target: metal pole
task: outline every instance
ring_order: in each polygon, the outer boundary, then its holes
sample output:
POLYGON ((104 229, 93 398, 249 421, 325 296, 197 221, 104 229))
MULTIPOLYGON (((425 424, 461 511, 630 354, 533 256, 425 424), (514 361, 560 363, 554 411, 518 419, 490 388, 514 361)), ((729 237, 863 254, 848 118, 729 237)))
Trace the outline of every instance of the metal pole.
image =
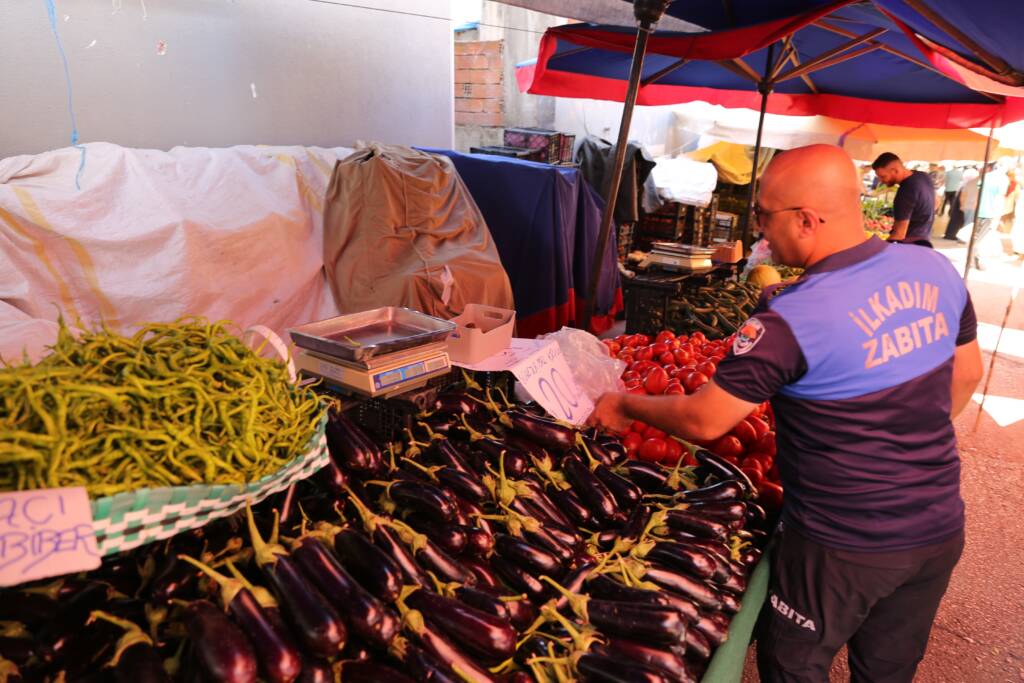
POLYGON ((644 3, 636 2, 635 7, 639 22, 628 84, 615 152, 615 157, 599 233, 583 314, 579 322, 579 328, 589 330, 595 307, 603 263, 613 225, 613 218, 623 170, 631 120, 638 92, 648 38, 661 12, 652 21, 650 17, 641 18, 638 6, 644 3))
POLYGON ((986 177, 988 168, 995 124, 993 123, 990 128, 990 132, 986 144, 985 154, 978 195, 975 208, 972 230, 968 246, 967 254, 963 278, 966 284, 968 279, 968 275, 972 265, 977 231, 980 219, 979 212, 985 186, 986 177))
POLYGON ((768 97, 772 89, 772 84, 769 79, 773 64, 774 48, 774 42, 768 49, 763 80, 757 85, 762 96, 753 160, 746 218, 742 236, 744 251, 750 248, 751 242, 753 222, 753 208, 756 197, 757 173, 760 157, 763 129, 768 97))

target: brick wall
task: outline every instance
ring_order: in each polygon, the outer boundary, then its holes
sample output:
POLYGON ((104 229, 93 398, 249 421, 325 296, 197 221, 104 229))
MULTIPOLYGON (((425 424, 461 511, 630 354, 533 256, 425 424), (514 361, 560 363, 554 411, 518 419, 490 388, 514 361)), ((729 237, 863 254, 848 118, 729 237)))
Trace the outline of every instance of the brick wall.
POLYGON ((455 124, 499 127, 504 125, 504 106, 502 40, 490 41, 460 41, 455 43, 455 124))

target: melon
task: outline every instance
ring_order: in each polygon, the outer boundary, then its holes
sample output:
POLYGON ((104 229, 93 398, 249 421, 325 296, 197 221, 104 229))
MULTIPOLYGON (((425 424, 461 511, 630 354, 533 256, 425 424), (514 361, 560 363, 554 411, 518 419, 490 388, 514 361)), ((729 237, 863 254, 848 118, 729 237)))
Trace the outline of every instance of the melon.
POLYGON ((747 281, 762 288, 774 284, 781 282, 781 277, 779 272, 773 267, 769 265, 764 264, 753 267, 747 277, 747 281))

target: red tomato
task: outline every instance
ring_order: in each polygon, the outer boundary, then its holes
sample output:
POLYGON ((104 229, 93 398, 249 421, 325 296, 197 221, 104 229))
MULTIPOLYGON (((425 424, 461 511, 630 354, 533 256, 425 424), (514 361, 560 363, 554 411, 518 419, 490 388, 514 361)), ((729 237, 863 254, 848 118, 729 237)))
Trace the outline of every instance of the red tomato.
POLYGON ((741 471, 746 474, 755 488, 760 489, 764 480, 764 476, 762 472, 759 468, 750 468, 741 466, 741 471))
POLYGON ((685 394, 685 389, 678 380, 671 380, 668 384, 664 393, 666 395, 680 395, 685 394))
POLYGON ((666 446, 666 455, 663 461, 665 464, 673 466, 677 464, 679 460, 683 455, 685 450, 681 443, 675 439, 670 438, 665 440, 666 446))
POLYGON ((667 343, 671 341, 675 340, 676 336, 672 331, 668 330, 663 330, 659 332, 655 339, 655 343, 667 343))
POLYGON ((650 361, 653 357, 653 348, 649 346, 645 346, 637 349, 635 353, 636 360, 646 361, 650 361))
MULTIPOLYGON (((634 380, 629 382, 624 382, 625 388, 627 392, 633 392, 637 389, 643 390, 642 380, 634 380)), ((646 393, 645 389, 643 393, 646 393)))
POLYGON ((648 393, 641 383, 636 385, 636 386, 627 390, 628 393, 638 395, 648 395, 648 393))
POLYGON ((622 374, 621 378, 624 383, 628 383, 632 381, 640 381, 640 377, 639 373, 634 370, 629 369, 622 374))
POLYGON ((640 421, 633 421, 631 425, 630 430, 637 433, 642 435, 647 429, 648 425, 640 421))
POLYGON ((758 440, 754 450, 768 454, 772 456, 776 455, 777 451, 775 436, 775 432, 768 431, 758 440))
POLYGON ((758 503, 764 506, 769 513, 777 512, 783 505, 784 496, 782 487, 768 480, 764 480, 758 487, 759 494, 758 503))
POLYGON ((706 342, 707 340, 706 336, 702 332, 698 331, 690 335, 690 340, 695 342, 702 343, 706 342))
POLYGON ((658 357, 658 362, 663 366, 669 366, 674 367, 676 363, 673 353, 667 351, 658 357))
POLYGON ((637 360, 630 369, 638 373, 643 379, 649 371, 660 366, 658 364, 650 360, 637 360))
POLYGON ((643 437, 645 440, 652 439, 659 439, 663 440, 667 438, 667 436, 665 432, 656 428, 652 426, 648 426, 646 430, 643 433, 643 437))
POLYGON ((631 337, 631 335, 622 334, 615 337, 613 340, 623 346, 626 346, 628 341, 631 337))
POLYGON ((621 345, 614 341, 605 340, 604 343, 608 350, 610 356, 616 356, 621 350, 621 345))
POLYGON ((769 430, 767 423, 759 417, 748 417, 745 421, 749 423, 756 433, 758 439, 764 436, 769 430))
POLYGON ((636 346, 645 346, 650 344, 650 339, 648 335, 642 334, 634 334, 633 337, 636 346))
POLYGON ((652 352, 654 357, 659 357, 668 351, 668 344, 661 342, 651 345, 652 352))
POLYGON ((714 442, 710 448, 711 451, 724 458, 731 458, 735 459, 743 454, 743 447, 740 441, 735 436, 729 435, 725 435, 714 442))
POLYGON ((629 366, 635 361, 634 353, 627 351, 623 351, 618 354, 618 359, 624 362, 629 366))
POLYGON ((717 369, 717 365, 713 362, 708 360, 698 364, 696 370, 701 373, 709 377, 713 376, 717 369))
POLYGON ((667 452, 667 445, 664 439, 659 439, 651 438, 643 441, 639 448, 638 455, 641 460, 652 462, 660 462, 665 459, 667 452))
POLYGON ((694 455, 690 451, 689 449, 684 449, 683 460, 683 466, 698 466, 699 464, 694 455))
POLYGON ((668 374, 663 368, 657 367, 651 369, 644 381, 644 386, 648 392, 653 395, 658 395, 664 393, 668 383, 668 374))
POLYGON ((704 385, 708 383, 709 379, 705 374, 698 372, 692 372, 684 378, 683 383, 686 394, 693 394, 704 385))
POLYGON ((685 365, 689 363, 692 357, 689 351, 685 350, 687 349, 677 348, 673 353, 674 360, 676 365, 685 365))
POLYGON ((731 430, 730 434, 736 437, 744 447, 749 447, 758 441, 758 436, 753 426, 749 424, 746 420, 742 420, 731 430))
POLYGON ((639 448, 643 441, 642 436, 635 432, 629 432, 622 440, 623 445, 629 454, 634 454, 639 448))

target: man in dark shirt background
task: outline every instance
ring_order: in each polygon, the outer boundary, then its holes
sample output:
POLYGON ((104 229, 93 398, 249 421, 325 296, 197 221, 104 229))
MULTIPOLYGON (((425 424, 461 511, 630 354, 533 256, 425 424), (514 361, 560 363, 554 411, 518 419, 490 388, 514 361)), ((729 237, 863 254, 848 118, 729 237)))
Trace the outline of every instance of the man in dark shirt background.
POLYGON ((899 184, 893 207, 894 224, 889 238, 889 242, 904 242, 932 247, 930 240, 935 210, 936 198, 933 180, 927 173, 907 169, 897 155, 887 152, 882 154, 873 162, 872 167, 882 182, 891 187, 899 184))

